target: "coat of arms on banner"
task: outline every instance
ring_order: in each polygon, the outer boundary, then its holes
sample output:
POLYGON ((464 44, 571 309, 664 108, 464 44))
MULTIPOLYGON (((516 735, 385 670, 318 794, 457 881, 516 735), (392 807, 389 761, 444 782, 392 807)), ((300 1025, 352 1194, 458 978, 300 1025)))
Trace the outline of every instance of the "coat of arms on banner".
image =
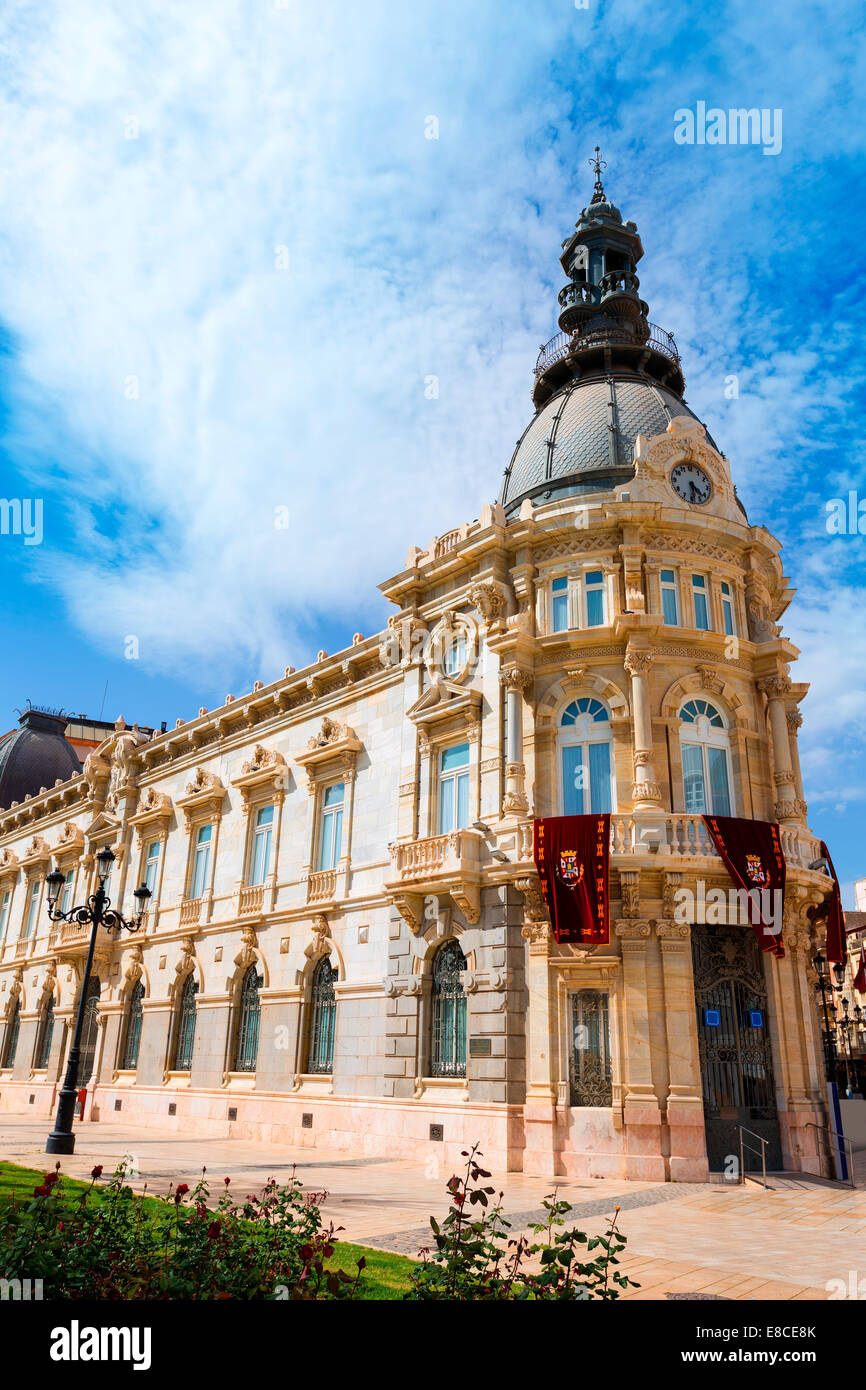
POLYGON ((582 881, 584 874, 584 865, 578 861, 576 850, 561 850, 559 858, 558 876, 566 886, 573 889, 582 881))
POLYGON ((769 882, 769 876, 768 872, 765 868, 759 855, 751 854, 745 854, 746 868, 746 872, 749 879, 756 887, 763 887, 769 882))

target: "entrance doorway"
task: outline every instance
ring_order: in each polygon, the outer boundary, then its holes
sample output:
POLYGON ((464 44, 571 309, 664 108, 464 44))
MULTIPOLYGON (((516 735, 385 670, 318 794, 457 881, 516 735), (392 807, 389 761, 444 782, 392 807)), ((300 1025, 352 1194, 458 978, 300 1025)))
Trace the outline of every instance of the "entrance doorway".
POLYGON ((729 1167, 731 1155, 739 1156, 739 1125, 753 1132, 744 1136, 744 1143, 759 1152, 744 1148, 744 1163, 747 1171, 761 1170, 760 1146, 754 1134, 766 1140, 766 1163, 768 1171, 781 1169, 781 1147, 767 1015, 767 998, 762 954, 751 928, 699 925, 692 926, 693 961, 708 1163, 711 1171, 722 1171, 729 1167))

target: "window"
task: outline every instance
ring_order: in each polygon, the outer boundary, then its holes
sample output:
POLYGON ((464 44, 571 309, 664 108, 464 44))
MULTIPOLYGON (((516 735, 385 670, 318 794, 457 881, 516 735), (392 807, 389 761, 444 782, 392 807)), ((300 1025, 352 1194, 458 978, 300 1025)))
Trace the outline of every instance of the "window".
POLYGON ((246 971, 241 988, 240 1003, 234 1064, 234 1070, 240 1072, 254 1072, 256 1067, 261 1015, 260 992, 264 980, 258 975, 255 965, 251 965, 246 971))
POLYGON ((562 716, 559 741, 562 788, 562 815, 576 815, 612 811, 614 803, 614 791, 609 714, 604 705, 593 697, 582 697, 568 705, 562 716))
POLYGON ((3 1068, 12 1068, 14 1065, 20 1027, 20 1002, 16 1000, 11 1015, 8 1019, 5 1032, 2 1064, 3 1068))
POLYGON ((75 875, 75 869, 70 869, 65 872, 64 877, 63 887, 61 891, 60 910, 63 913, 69 912, 73 904, 73 895, 75 875))
POLYGON ((338 975, 327 956, 317 964, 312 981, 310 1007, 310 1017, 307 1071, 314 1074, 330 1074, 333 1069, 333 1060, 336 1012, 336 998, 333 984, 338 975))
POLYGON ((192 1063, 196 1028, 196 996, 198 992, 198 985, 193 974, 188 974, 182 988, 177 1012, 175 1044, 172 1071, 189 1071, 192 1063))
POLYGON ((25 939, 30 937, 37 925, 41 891, 41 880, 37 879, 31 883, 29 891, 23 937, 25 939))
POLYGON ((586 627, 604 626, 605 618, 604 589, 604 576, 602 571, 587 571, 584 576, 584 583, 586 603, 586 627))
POLYGON ((735 630, 733 603, 733 598, 730 586, 727 582, 721 582, 721 598, 724 632, 728 635, 735 635, 735 630))
POLYGON ((608 997, 604 992, 586 989, 572 995, 571 1106, 611 1106, 612 1098, 608 997))
POLYGON ((685 808, 687 814, 732 815, 729 739, 724 719, 716 707, 703 699, 693 699, 685 703, 680 712, 680 732, 685 808))
POLYGON ((568 601, 568 577, 560 577, 553 580, 551 584, 551 597, 552 631, 557 632, 567 630, 569 626, 568 601))
POLYGON ((695 628, 703 630, 710 630, 709 613, 705 577, 700 575, 692 575, 692 586, 695 622, 695 628))
POLYGON ((274 812, 274 805, 268 805, 258 809, 255 816, 250 877, 250 883, 256 885, 264 883, 270 869, 270 865, 274 812))
POLYGON ((144 984, 140 981, 135 984, 130 992, 126 1018, 126 1028, 124 1046, 121 1063, 121 1070, 136 1070, 138 1062, 143 1016, 144 984))
POLYGON ((10 913, 11 897, 11 889, 6 889, 0 897, 0 945, 4 941, 10 913))
POLYGON ((453 676, 459 673, 466 664, 467 656, 467 646, 465 633, 461 631, 449 639, 443 651, 442 664, 442 670, 446 676, 453 676))
POLYGON ((433 961, 432 1000, 432 1040, 431 1073, 432 1077, 464 1077, 466 1073, 466 998, 461 977, 466 968, 466 959, 458 943, 454 940, 443 943, 433 961))
POLYGON ((50 994, 42 1012, 34 1057, 34 1068, 39 1069, 45 1069, 48 1065, 53 1037, 54 1021, 54 996, 50 994))
POLYGON ((196 833, 193 861, 191 892, 191 898, 196 899, 202 896, 209 884, 211 845, 213 829, 212 824, 200 825, 196 833))
POLYGON ((156 894, 158 870, 160 857, 161 845, 160 840, 154 840, 146 844, 143 874, 144 883, 150 891, 153 898, 156 894))
POLYGON ((341 782, 325 788, 323 793, 318 865, 320 871, 335 868, 340 860, 345 792, 345 785, 341 782))
POLYGON ((439 792, 439 833, 442 834, 467 827, 469 811, 469 744, 465 743, 444 749, 440 755, 439 792))
POLYGON ((660 581, 663 617, 665 624, 679 626, 678 590, 675 571, 662 569, 660 573, 660 581))

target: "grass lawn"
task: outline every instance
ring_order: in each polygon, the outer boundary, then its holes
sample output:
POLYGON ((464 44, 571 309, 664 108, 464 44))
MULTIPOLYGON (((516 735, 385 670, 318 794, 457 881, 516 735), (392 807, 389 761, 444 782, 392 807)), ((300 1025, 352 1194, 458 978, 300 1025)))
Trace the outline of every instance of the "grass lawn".
MULTIPOLYGON (((332 1264, 351 1274, 355 1271, 357 1260, 363 1256, 366 1261, 359 1297, 364 1300, 389 1300, 400 1299, 409 1286, 414 1261, 402 1256, 339 1240, 332 1264)), ((0 1204, 15 1199, 24 1205, 32 1199, 33 1189, 40 1184, 52 1165, 37 1171, 0 1160, 0 1204)), ((61 1167, 63 1187, 70 1195, 90 1189, 90 1183, 64 1175, 61 1167)), ((99 1181, 94 1187, 90 1200, 99 1200, 99 1181)), ((155 1209, 159 1204, 154 1198, 145 1198, 145 1203, 155 1209)), ((106 1168, 105 1178, 111 1175, 106 1168)), ((327 1205, 323 1212, 327 1218, 327 1205)))

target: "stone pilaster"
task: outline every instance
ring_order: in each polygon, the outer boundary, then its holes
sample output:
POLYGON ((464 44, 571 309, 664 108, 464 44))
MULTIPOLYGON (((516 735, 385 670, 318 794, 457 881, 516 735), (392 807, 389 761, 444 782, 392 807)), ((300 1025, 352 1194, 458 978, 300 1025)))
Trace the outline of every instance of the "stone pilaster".
POLYGON ((554 939, 538 879, 518 879, 515 884, 525 897, 525 918, 521 933, 527 943, 526 976, 529 1000, 527 1023, 527 1079, 524 1119, 525 1140, 524 1171, 546 1176, 556 1176, 558 1172, 556 1118, 557 1077, 555 1073, 557 1046, 555 1031, 555 1004, 551 982, 550 954, 554 939))
POLYGON ((776 794, 774 816, 780 824, 797 825, 802 821, 804 814, 803 804, 796 796, 794 774, 786 715, 787 711, 787 700, 791 690, 791 682, 785 675, 774 675, 759 679, 756 687, 767 696, 771 733, 776 794))
POLYGON ((615 923, 615 934, 622 945, 624 1016, 626 1021, 623 1064, 624 1078, 623 1118, 625 1142, 625 1177, 637 1180, 664 1181, 666 1177, 661 1141, 661 1111, 653 1082, 646 959, 646 950, 650 932, 649 921, 625 919, 615 923))
POLYGON ((523 706, 525 693, 532 683, 533 678, 530 672, 514 664, 506 664, 500 672, 500 680, 506 691, 506 750, 505 787, 502 810, 504 814, 527 812, 529 808, 525 785, 525 769, 523 749, 523 706))
POLYGON ((667 918, 654 922, 661 953, 669 1081, 666 1108, 670 1139, 670 1179, 676 1181, 706 1181, 708 1169, 706 1151, 702 1087, 691 952, 690 926, 667 918))

